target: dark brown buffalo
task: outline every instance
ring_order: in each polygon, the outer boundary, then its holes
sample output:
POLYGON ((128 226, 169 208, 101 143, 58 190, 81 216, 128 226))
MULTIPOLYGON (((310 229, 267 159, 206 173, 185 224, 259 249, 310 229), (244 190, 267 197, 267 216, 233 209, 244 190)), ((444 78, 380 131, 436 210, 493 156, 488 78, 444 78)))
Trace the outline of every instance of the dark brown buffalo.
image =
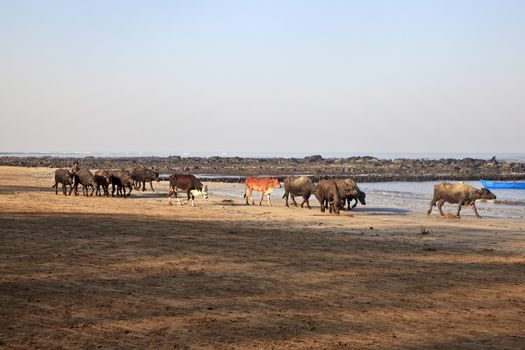
POLYGON ((169 199, 169 204, 172 204, 172 194, 174 194, 179 204, 179 205, 183 205, 178 198, 177 189, 183 189, 187 194, 187 200, 185 204, 191 200, 192 206, 195 206, 194 199, 195 195, 202 195, 206 199, 208 198, 207 185, 203 185, 194 175, 182 174, 172 174, 169 178, 170 183, 170 187, 168 195, 169 199))
POLYGON ((437 204, 441 216, 445 216, 442 210, 442 207, 445 202, 458 204, 457 215, 458 219, 460 216, 460 212, 463 205, 470 205, 478 218, 481 218, 475 205, 475 201, 479 199, 487 199, 491 200, 496 199, 495 195, 487 189, 483 188, 480 190, 463 183, 456 184, 442 183, 434 186, 434 194, 427 214, 430 215, 434 206, 437 204))
POLYGON ((351 179, 346 179, 342 180, 337 180, 338 187, 340 188, 341 195, 340 206, 343 210, 347 201, 348 205, 349 210, 353 209, 357 205, 358 201, 363 205, 366 205, 366 194, 360 190, 355 181, 351 179), (355 199, 355 203, 351 206, 351 202, 355 199))
POLYGON ((83 194, 86 196, 92 196, 94 191, 94 178, 92 173, 88 169, 84 168, 80 168, 79 169, 77 165, 73 174, 74 179, 74 183, 73 187, 76 195, 78 195, 78 186, 80 183, 83 187, 83 194), (89 194, 89 187, 91 187, 91 194, 89 194))
POLYGON ((132 170, 131 174, 132 180, 133 178, 135 188, 139 191, 142 186, 142 191, 145 191, 145 186, 146 182, 149 182, 152 191, 154 191, 152 184, 153 181, 159 181, 159 172, 149 169, 143 167, 139 167, 132 170))
POLYGON ((330 213, 334 212, 339 215, 339 204, 341 196, 337 185, 335 180, 321 180, 318 184, 315 191, 315 196, 321 205, 321 212, 325 212, 325 209, 329 208, 330 213))
POLYGON ((57 169, 55 172, 55 178, 54 176, 55 183, 52 187, 56 188, 55 189, 56 194, 58 194, 58 184, 62 184, 62 190, 64 195, 67 195, 67 186, 70 186, 70 189, 69 194, 70 196, 73 189, 73 175, 69 170, 63 169, 57 169))
POLYGON ((112 186, 112 192, 111 194, 113 198, 116 190, 117 191, 117 195, 125 198, 131 194, 133 187, 133 181, 130 172, 126 170, 115 170, 113 171, 109 171, 110 182, 112 186), (126 188, 130 191, 126 194, 126 188))
POLYGON ((296 208, 298 206, 295 200, 295 196, 299 196, 303 197, 303 201, 301 204, 301 209, 306 204, 309 209, 311 209, 309 202, 310 196, 314 193, 316 188, 309 177, 305 176, 301 176, 297 177, 290 177, 285 179, 284 184, 285 192, 282 198, 286 198, 286 206, 289 207, 288 200, 290 196, 296 208))
POLYGON ((102 195, 101 187, 102 188, 104 196, 108 197, 109 195, 109 185, 111 181, 110 178, 109 172, 105 170, 98 170, 94 172, 94 184, 96 189, 95 193, 98 197, 102 195))

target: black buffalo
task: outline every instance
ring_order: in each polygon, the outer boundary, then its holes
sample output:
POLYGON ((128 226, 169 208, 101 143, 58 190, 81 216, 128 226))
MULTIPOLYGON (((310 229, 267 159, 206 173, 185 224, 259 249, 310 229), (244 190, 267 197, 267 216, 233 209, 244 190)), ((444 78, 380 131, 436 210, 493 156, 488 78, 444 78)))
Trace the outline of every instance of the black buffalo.
POLYGON ((58 184, 62 184, 62 190, 64 195, 68 195, 67 192, 67 186, 70 186, 69 194, 70 196, 73 189, 73 175, 69 170, 63 169, 56 169, 54 179, 55 183, 52 187, 56 188, 55 189, 56 194, 58 194, 58 184))
POLYGON ((152 190, 154 193, 153 184, 152 186, 153 181, 159 181, 159 172, 149 169, 143 167, 139 167, 132 170, 131 175, 134 182, 134 187, 138 190, 140 190, 142 186, 142 191, 145 191, 145 185, 148 181, 152 190))
POLYGON ((116 190, 117 191, 117 195, 125 198, 131 194, 133 186, 133 181, 130 172, 126 170, 115 170, 109 172, 110 181, 112 186, 112 192, 111 194, 113 198, 116 190), (126 195, 126 188, 130 190, 126 195))
POLYGON ((479 190, 469 185, 462 183, 456 184, 442 183, 434 186, 434 194, 427 214, 430 215, 434 205, 435 207, 436 203, 441 216, 445 216, 442 210, 442 207, 445 202, 458 204, 457 215, 458 219, 460 216, 460 212, 463 205, 470 205, 478 218, 480 218, 480 216, 475 205, 475 201, 479 199, 487 199, 491 200, 496 199, 495 195, 487 189, 483 188, 479 190))
POLYGON ((339 215, 339 204, 341 196, 340 192, 335 180, 321 180, 318 184, 315 192, 315 196, 321 205, 321 212, 325 212, 325 209, 329 209, 330 213, 334 212, 339 215))
POLYGON ((305 176, 300 176, 298 177, 290 177, 285 179, 284 184, 285 192, 282 198, 286 198, 286 206, 289 207, 288 201, 289 195, 291 198, 296 208, 297 204, 295 200, 295 196, 299 196, 303 197, 303 201, 301 204, 301 209, 305 203, 310 210, 309 197, 314 193, 316 188, 309 177, 305 176))

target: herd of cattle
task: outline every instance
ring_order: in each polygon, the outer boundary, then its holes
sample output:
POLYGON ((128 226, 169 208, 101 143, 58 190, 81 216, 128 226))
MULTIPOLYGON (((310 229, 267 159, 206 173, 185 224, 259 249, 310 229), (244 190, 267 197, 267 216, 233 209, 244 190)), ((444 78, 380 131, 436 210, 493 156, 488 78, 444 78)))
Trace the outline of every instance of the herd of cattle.
MULTIPOLYGON (((71 195, 72 191, 78 196, 78 186, 81 185, 84 196, 90 196, 94 193, 99 196, 109 196, 109 187, 111 184, 111 196, 115 195, 125 197, 130 195, 133 188, 144 191, 148 182, 153 192, 153 181, 159 181, 159 172, 141 167, 135 168, 130 172, 126 170, 99 170, 92 172, 88 169, 80 167, 76 161, 70 169, 56 169, 55 174, 55 193, 58 194, 58 187, 61 183, 63 195, 71 195), (67 191, 69 185, 69 194, 67 191)), ((288 208, 290 196, 294 206, 298 206, 295 197, 302 197, 301 209, 306 204, 307 208, 311 209, 309 199, 313 194, 321 205, 321 212, 329 211, 337 214, 346 206, 350 210, 360 203, 366 206, 366 196, 353 179, 335 179, 321 180, 315 185, 308 176, 287 177, 284 181, 284 188, 285 192, 282 198, 286 200, 286 204, 288 208)), ((470 205, 478 218, 480 217, 474 202, 479 199, 493 200, 497 197, 487 189, 478 189, 463 183, 456 184, 442 183, 434 186, 434 195, 427 214, 430 215, 435 205, 443 217, 442 207, 445 202, 458 204, 457 217, 459 217, 462 206, 470 205)), ((172 195, 174 195, 180 205, 182 205, 177 195, 178 190, 186 191, 187 197, 186 203, 191 202, 193 207, 195 196, 202 195, 206 200, 208 196, 208 185, 203 185, 194 175, 184 174, 172 174, 169 178, 169 203, 172 204, 172 195)), ((274 190, 281 187, 281 181, 277 178, 266 178, 248 177, 245 182, 245 194, 246 204, 255 204, 253 197, 253 191, 261 193, 259 204, 260 206, 266 193, 268 205, 272 206, 270 197, 274 190)))

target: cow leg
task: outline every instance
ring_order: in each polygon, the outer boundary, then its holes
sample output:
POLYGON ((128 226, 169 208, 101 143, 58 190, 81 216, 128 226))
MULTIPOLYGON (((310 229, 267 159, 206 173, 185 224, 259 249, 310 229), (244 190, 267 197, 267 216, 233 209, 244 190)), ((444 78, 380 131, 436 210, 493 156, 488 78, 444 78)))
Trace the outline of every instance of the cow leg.
POLYGON ((249 197, 248 190, 249 189, 245 188, 245 192, 244 196, 246 203, 246 205, 249 205, 249 197))
POLYGON ((171 196, 173 192, 172 188, 170 188, 168 192, 169 203, 167 204, 172 205, 172 198, 171 196))
POLYGON ((283 198, 285 198, 285 203, 286 207, 289 207, 288 198, 289 200, 289 192, 287 191, 285 191, 285 195, 284 193, 283 198))
POLYGON ((456 214, 457 218, 460 218, 460 213, 462 206, 463 203, 461 202, 458 203, 457 216, 456 214))
POLYGON ((270 193, 267 193, 267 198, 269 207, 273 207, 272 206, 270 198, 270 195, 271 197, 270 193))
POLYGON ((246 200, 246 204, 249 205, 249 201, 251 200, 252 205, 256 204, 254 203, 253 194, 253 189, 248 189, 247 192, 246 200))
POLYGON ((428 212, 427 210, 427 215, 430 215, 432 212, 433 207, 436 205, 436 198, 434 197, 431 202, 430 205, 428 212))
POLYGON ((146 191, 145 190, 145 181, 142 181, 142 192, 146 191))
MULTIPOLYGON (((358 203, 358 199, 356 198, 354 198, 355 202, 352 206, 352 209, 356 207, 358 203)), ((350 206, 350 199, 348 205, 350 206)))
POLYGON ((152 192, 155 192, 152 184, 153 182, 154 181, 150 181, 150 185, 152 192))
POLYGON ((94 190, 95 190, 94 185, 92 185, 90 186, 92 190, 90 196, 93 196, 94 190))
POLYGON ((262 204, 262 203, 264 196, 264 191, 262 191, 261 194, 261 200, 260 198, 259 206, 263 205, 262 204))
POLYGON ((303 208, 306 201, 307 201, 306 197, 303 197, 303 200, 300 206, 302 208, 303 208))
POLYGON ((192 207, 195 207, 194 196, 195 195, 191 194, 191 201, 192 207))
POLYGON ((325 210, 325 200, 323 196, 320 201, 321 207, 321 212, 323 212, 324 214, 325 210))
POLYGON ((478 213, 475 203, 475 202, 471 204, 472 209, 476 215, 478 217, 476 218, 481 218, 481 217, 478 213))
POLYGON ((445 216, 442 210, 442 207, 445 202, 445 200, 440 200, 437 202, 437 206, 441 216, 443 217, 445 216))
POLYGON ((54 184, 55 190, 56 195, 58 195, 58 182, 55 181, 55 186, 54 184))
POLYGON ((178 197, 178 193, 176 190, 174 191, 175 197, 179 205, 181 206, 183 205, 180 201, 178 197))
POLYGON ((295 207, 298 207, 298 205, 295 199, 295 197, 292 193, 291 196, 293 203, 295 207))
POLYGON ((427 215, 431 215, 434 204, 435 206, 435 202, 433 199, 430 204, 430 206, 428 210, 427 211, 427 215))

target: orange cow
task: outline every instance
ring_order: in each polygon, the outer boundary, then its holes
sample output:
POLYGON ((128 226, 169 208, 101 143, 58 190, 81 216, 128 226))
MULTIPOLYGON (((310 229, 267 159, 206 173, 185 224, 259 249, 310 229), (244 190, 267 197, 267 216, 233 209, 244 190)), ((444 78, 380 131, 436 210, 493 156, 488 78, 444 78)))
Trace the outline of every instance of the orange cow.
POLYGON ((246 199, 246 204, 249 205, 249 198, 251 198, 253 204, 255 204, 252 193, 254 190, 261 193, 261 198, 259 204, 261 206, 265 192, 268 200, 268 204, 271 208, 270 194, 274 191, 275 188, 280 188, 281 184, 278 178, 264 178, 248 177, 245 182, 245 192, 244 196, 246 199))

